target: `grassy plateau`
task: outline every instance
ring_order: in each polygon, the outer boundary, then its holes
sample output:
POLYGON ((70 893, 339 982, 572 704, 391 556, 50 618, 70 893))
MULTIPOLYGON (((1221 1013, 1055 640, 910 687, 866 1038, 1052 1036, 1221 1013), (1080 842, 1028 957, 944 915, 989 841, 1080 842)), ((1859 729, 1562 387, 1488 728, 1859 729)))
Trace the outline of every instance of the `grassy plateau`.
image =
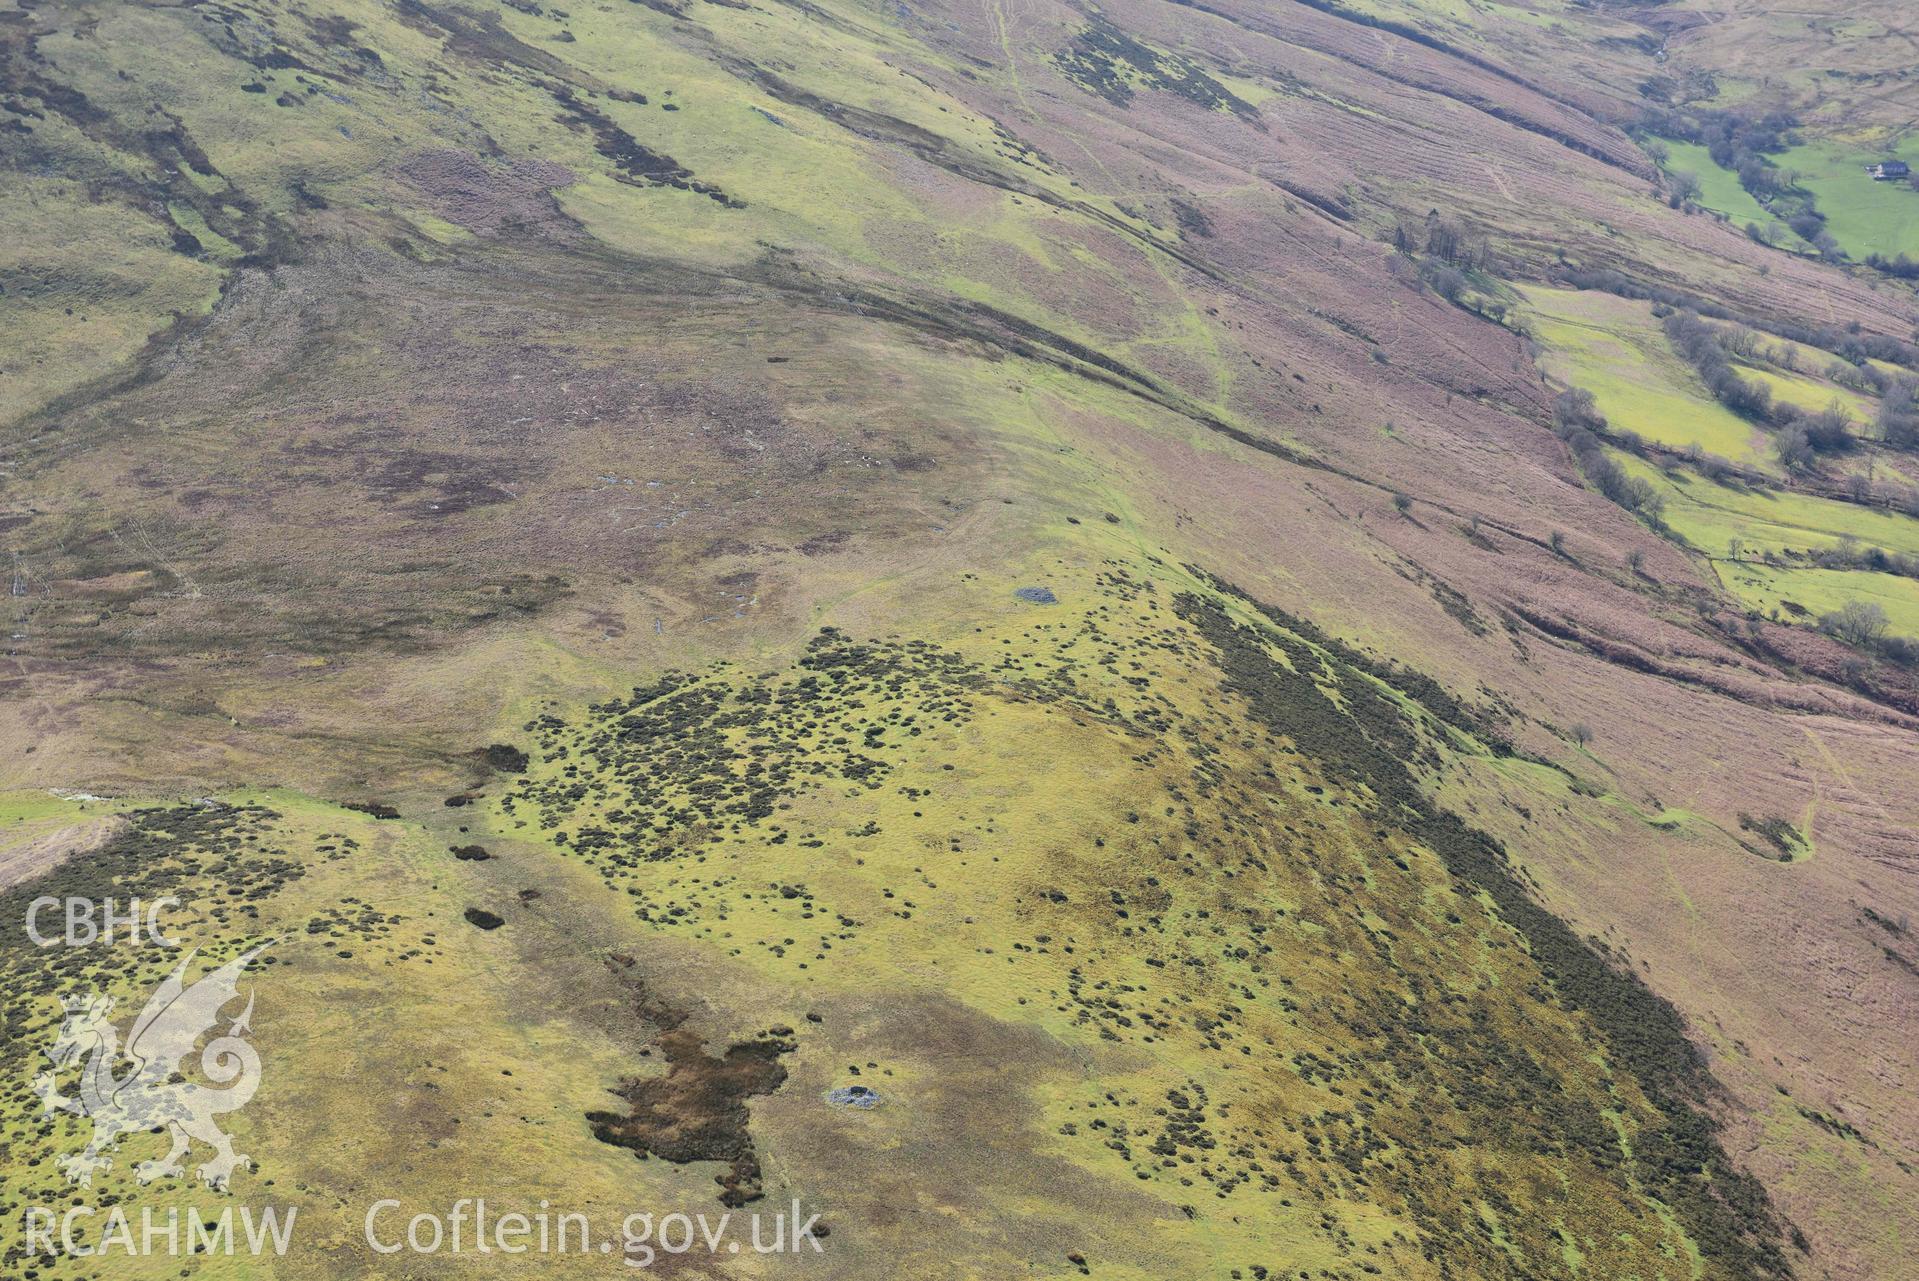
POLYGON ((1898 6, 1595 5, 1566 0, 1348 0, 882 5, 846 0, 40 0, 0 6, 0 510, 6 574, 0 785, 0 1275, 27 1281, 527 1277, 1129 1278, 1138 1281, 1895 1281, 1919 1249, 1919 880, 1919 454, 1919 299, 1865 256, 1919 250, 1919 192, 1860 180, 1919 102, 1889 40, 1898 6), (1678 112, 1746 128, 1789 115, 1770 160, 1802 185, 1764 205, 1699 142, 1641 146, 1678 112), (223 1212, 294 1220, 284 1249, 129 1249, 112 1219, 223 1212), (40 945, 24 925, 42 900, 165 904, 163 942, 40 945), (407 1221, 473 1203, 587 1232, 520 1253, 407 1243, 407 1221), (243 1162, 213 1182, 204 1136, 170 1169, 168 1127, 251 1056, 249 1097, 217 1118, 243 1162), (149 999, 235 991, 154 1059, 149 999), (668 1246, 672 1215, 730 1234, 668 1246), (1784 228, 1810 198, 1833 243, 1784 228), (1676 171, 1699 178, 1699 210, 1665 198, 1676 171), (80 1210, 69 1241, 30 1226, 80 1210))

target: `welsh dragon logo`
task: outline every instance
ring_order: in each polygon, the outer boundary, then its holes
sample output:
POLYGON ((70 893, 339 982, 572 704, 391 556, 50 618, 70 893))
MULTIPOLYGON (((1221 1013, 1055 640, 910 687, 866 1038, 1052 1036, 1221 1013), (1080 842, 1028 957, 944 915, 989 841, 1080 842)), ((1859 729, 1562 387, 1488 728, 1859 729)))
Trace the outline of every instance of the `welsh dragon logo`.
POLYGON ((54 1045, 46 1053, 52 1064, 33 1084, 46 1112, 64 1111, 93 1120, 93 1135, 84 1151, 60 1158, 59 1166, 74 1185, 90 1186, 94 1172, 109 1168, 122 1136, 166 1129, 172 1146, 162 1159, 139 1162, 133 1171, 140 1184, 182 1175, 184 1159, 196 1141, 213 1149, 213 1156, 197 1168, 199 1181, 224 1192, 235 1168, 253 1165, 215 1121, 218 1116, 241 1109, 253 1096, 261 1078, 261 1059, 245 1038, 254 1006, 250 993, 244 1010, 198 1051, 201 1071, 219 1089, 187 1080, 181 1070, 207 1033, 214 1030, 223 1009, 239 997, 239 976, 266 945, 250 950, 188 986, 184 980, 191 953, 154 989, 121 1045, 119 1032, 109 1020, 114 1001, 95 995, 63 1000, 64 1018, 54 1045), (72 1063, 81 1063, 77 1099, 59 1093, 59 1075, 72 1063), (122 1062, 132 1064, 123 1076, 115 1073, 122 1062))

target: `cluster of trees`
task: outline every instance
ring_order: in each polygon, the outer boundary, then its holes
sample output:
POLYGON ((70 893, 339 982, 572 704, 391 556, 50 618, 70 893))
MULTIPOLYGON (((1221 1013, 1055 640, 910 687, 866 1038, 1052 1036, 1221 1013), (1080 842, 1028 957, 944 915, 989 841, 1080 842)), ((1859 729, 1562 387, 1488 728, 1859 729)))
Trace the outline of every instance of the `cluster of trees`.
POLYGON ((1689 311, 1670 311, 1663 317, 1664 331, 1676 350, 1693 365, 1716 398, 1740 415, 1779 430, 1773 445, 1780 463, 1795 474, 1813 469, 1819 455, 1838 453, 1851 449, 1857 442, 1852 415, 1836 398, 1823 410, 1810 412, 1793 403, 1775 399, 1766 383, 1739 375, 1731 360, 1734 353, 1750 360, 1766 359, 1759 336, 1741 328, 1721 329, 1689 311))
MULTIPOLYGON (((1834 261, 1846 258, 1845 252, 1831 234, 1811 192, 1802 187, 1797 173, 1776 166, 1769 157, 1794 145, 1797 120, 1781 112, 1747 117, 1736 113, 1691 109, 1652 112, 1642 119, 1642 127, 1653 133, 1704 145, 1714 163, 1734 173, 1743 187, 1824 257, 1834 261)), ((1689 175, 1668 175, 1668 198, 1676 208, 1697 196, 1697 181, 1683 182, 1689 175)), ((1773 240, 1768 228, 1749 223, 1746 231, 1753 239, 1770 244, 1773 240)), ((1899 275, 1897 264, 1870 258, 1869 264, 1899 275)), ((1919 278, 1919 264, 1907 264, 1906 269, 1919 278)), ((1662 163, 1655 144, 1648 148, 1662 163)))
POLYGON ((1463 270, 1479 270, 1488 265, 1491 259, 1490 246, 1488 238, 1448 218, 1429 216, 1426 226, 1426 254, 1463 270))
POLYGON ((1876 253, 1868 255, 1865 261, 1867 265, 1884 274, 1900 279, 1919 279, 1919 261, 1915 261, 1902 251, 1894 258, 1889 259, 1882 255, 1876 253))
MULTIPOLYGON (((1768 346, 1757 334, 1734 323, 1717 330, 1721 361, 1708 361, 1715 370, 1723 364, 1726 351, 1796 371, 1801 361, 1791 344, 1823 350, 1838 358, 1824 373, 1830 380, 1880 399, 1877 426, 1879 440, 1893 448, 1919 450, 1919 373, 1919 345, 1885 334, 1867 334, 1856 322, 1846 326, 1796 324, 1777 320, 1767 326, 1788 342, 1768 346), (1891 371, 1874 362, 1903 367, 1891 371)), ((1684 330, 1703 356, 1711 354, 1700 331, 1713 331, 1703 318, 1733 322, 1738 320, 1728 309, 1682 291, 1640 282, 1616 270, 1568 268, 1558 272, 1558 279, 1575 288, 1596 290, 1652 303, 1667 323, 1670 338, 1675 327, 1684 330)), ((1759 418, 1770 425, 1804 431, 1805 449, 1792 440, 1781 441, 1795 458, 1807 463, 1817 453, 1846 449, 1855 441, 1847 414, 1836 405, 1811 416, 1792 405, 1773 400, 1759 418)), ((1733 407, 1761 404, 1760 392, 1722 382, 1734 395, 1733 407)))
POLYGON ((1662 525, 1663 501, 1652 485, 1645 480, 1629 476, 1605 452, 1603 438, 1608 428, 1607 421, 1597 409, 1592 394, 1584 389, 1572 388, 1560 394, 1555 400, 1553 418, 1555 432, 1571 449, 1583 472, 1599 491, 1618 505, 1641 516, 1654 526, 1662 525))
MULTIPOLYGON (((1828 362, 1823 372, 1827 379, 1839 385, 1872 397, 1882 397, 1892 393, 1912 376, 1899 371, 1890 372, 1872 364, 1857 364, 1836 357, 1828 362)), ((1767 343, 1761 335, 1740 327, 1727 329, 1724 340, 1729 350, 1748 360, 1762 360, 1789 372, 1802 372, 1802 359, 1798 347, 1792 342, 1767 343)), ((1836 344, 1839 340, 1829 332, 1826 338, 1836 344)))
POLYGON ((1880 438, 1889 447, 1904 449, 1919 449, 1919 381, 1902 379, 1882 389, 1877 421, 1880 438))
POLYGON ((1856 443, 1851 414, 1835 400, 1823 410, 1808 414, 1789 404, 1776 403, 1774 416, 1783 429, 1773 442, 1776 455, 1788 471, 1796 473, 1812 470, 1819 455, 1846 451, 1856 443))
POLYGON ((1846 257, 1843 250, 1827 228, 1825 216, 1816 209, 1809 194, 1804 196, 1803 206, 1786 218, 1787 224, 1795 233, 1814 247, 1824 258, 1835 261, 1846 257))
POLYGON ((1475 307, 1467 301, 1474 284, 1471 273, 1483 272, 1493 265, 1493 256, 1488 236, 1456 220, 1440 216, 1435 210, 1421 224, 1401 218, 1395 225, 1392 240, 1395 251, 1416 263, 1421 281, 1450 303, 1473 310, 1496 321, 1505 317, 1505 304, 1487 298, 1475 307))
POLYGON ((1641 123, 1651 133, 1705 146, 1715 164, 1736 174, 1744 187, 1762 202, 1792 189, 1792 181, 1772 164, 1768 156, 1790 147, 1796 121, 1789 115, 1776 112, 1758 116, 1746 116, 1735 113, 1694 109, 1682 111, 1659 111, 1648 113, 1641 123))
POLYGON ((1791 188, 1791 178, 1784 178, 1767 156, 1783 150, 1791 143, 1790 133, 1797 122, 1784 113, 1771 113, 1753 119, 1730 113, 1713 113, 1702 121, 1702 138, 1714 163, 1737 174, 1742 185, 1762 202, 1791 188))
POLYGON ((1664 332, 1675 349, 1695 368, 1717 399, 1742 416, 1759 421, 1770 421, 1774 409, 1770 388, 1764 383, 1741 377, 1735 370, 1718 329, 1690 310, 1667 311, 1663 319, 1664 332))
MULTIPOLYGON (((1823 375, 1836 384, 1880 400, 1876 423, 1879 440, 1892 448, 1919 449, 1919 377, 1900 371, 1889 371, 1874 364, 1832 360, 1823 375)), ((1851 416, 1837 400, 1822 411, 1808 415, 1789 405, 1775 403, 1772 413, 1775 423, 1800 429, 1815 453, 1835 452, 1850 448, 1855 439, 1851 416)), ((1802 363, 1796 347, 1790 343, 1769 344, 1751 330, 1732 326, 1721 334, 1725 349, 1749 361, 1764 361, 1787 371, 1798 372, 1802 363)), ((1823 336, 1839 346, 1839 340, 1829 333, 1823 336)))
POLYGON ((1894 662, 1908 667, 1919 663, 1919 643, 1908 637, 1891 634, 1889 620, 1882 607, 1872 601, 1849 601, 1839 610, 1822 615, 1819 621, 1820 629, 1862 650, 1877 653, 1894 662))
MULTIPOLYGON (((1807 414, 1794 405, 1774 401, 1765 385, 1739 376, 1732 366, 1729 351, 1750 357, 1762 340, 1747 329, 1723 333, 1691 311, 1671 310, 1664 317, 1666 332, 1676 348, 1691 361, 1722 400, 1760 421, 1782 427, 1774 444, 1789 472, 1810 469, 1819 453, 1849 448, 1854 442, 1850 415, 1837 402, 1818 414, 1807 414)), ((1605 438, 1612 434, 1591 393, 1575 387, 1558 395, 1553 406, 1554 431, 1571 449, 1583 472, 1605 496, 1657 527, 1663 527, 1663 501, 1651 484, 1628 474, 1605 453, 1605 438)), ((1859 649, 1905 666, 1919 665, 1919 640, 1892 635, 1883 608, 1869 601, 1853 601, 1819 619, 1820 629, 1859 649)), ((1812 562, 1826 568, 1877 571, 1919 578, 1919 558, 1844 539, 1837 547, 1810 552, 1812 562)), ((1892 385, 1881 404, 1881 430, 1886 436, 1919 441, 1919 381, 1903 379, 1892 385)), ((1687 456, 1701 472, 1718 480, 1737 472, 1731 463, 1694 449, 1687 456)), ((1871 483, 1857 477, 1853 496, 1863 502, 1871 499, 1871 483)), ((1910 501, 1919 511, 1919 490, 1910 501)), ((1731 554, 1737 559, 1740 550, 1735 539, 1731 554)))
POLYGON ((1402 218, 1396 222, 1392 239, 1394 250, 1408 257, 1424 255, 1461 273, 1485 269, 1493 262, 1488 236, 1452 219, 1441 216, 1435 211, 1428 214, 1423 224, 1402 218))
POLYGON ((1702 447, 1695 443, 1686 447, 1682 455, 1695 471, 1718 483, 1726 483, 1734 479, 1749 480, 1734 463, 1724 457, 1704 451, 1702 447))
POLYGON ((1557 274, 1557 279, 1575 289, 1610 293, 1623 298, 1652 302, 1669 308, 1690 310, 1700 315, 1729 320, 1733 315, 1724 308, 1693 294, 1659 285, 1647 284, 1616 269, 1564 267, 1557 274))
POLYGON ((1832 548, 1813 550, 1810 559, 1823 568, 1884 572, 1919 579, 1919 556, 1891 551, 1875 546, 1866 546, 1849 537, 1844 537, 1838 545, 1832 548))
MULTIPOLYGON (((1831 352, 1847 362, 1864 367, 1868 360, 1880 360, 1919 370, 1919 345, 1887 335, 1865 334, 1856 321, 1845 327, 1784 325, 1775 327, 1782 337, 1831 352)), ((1879 372, 1862 367, 1862 372, 1871 375, 1879 372)))

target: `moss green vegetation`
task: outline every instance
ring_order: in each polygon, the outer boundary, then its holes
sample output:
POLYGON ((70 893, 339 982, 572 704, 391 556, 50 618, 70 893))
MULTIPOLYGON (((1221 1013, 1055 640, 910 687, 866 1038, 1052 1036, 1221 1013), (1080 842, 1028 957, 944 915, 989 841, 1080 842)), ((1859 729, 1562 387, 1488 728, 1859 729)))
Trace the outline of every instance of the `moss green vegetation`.
MULTIPOLYGON (((141 810, 103 849, 0 896, 10 915, 38 894, 184 899, 166 925, 196 952, 195 973, 271 940, 247 983, 264 1070, 260 1095, 229 1127, 259 1168, 235 1177, 241 1203, 291 1205, 340 1267, 363 1254, 357 1227, 369 1187, 430 1207, 481 1194, 498 1206, 554 1194, 603 1222, 621 1205, 755 1205, 773 1150, 783 1191, 824 1198, 843 1231, 885 1208, 900 1137, 958 1110, 999 1113, 1043 1152, 981 1180, 958 1153, 908 1157, 918 1187, 965 1199, 969 1214, 1024 1215, 1128 1277, 1306 1269, 1335 1277, 1481 1275, 1630 1275, 1693 1259, 1706 1277, 1770 1276, 1784 1267, 1763 1193, 1727 1165, 1705 1111, 1710 1083, 1673 1010, 1536 905, 1496 845, 1425 799, 1415 777, 1449 754, 1505 752, 1491 718, 1412 670, 1374 661, 1215 582, 1112 564, 1090 582, 1055 581, 1059 601, 937 645, 821 633, 791 665, 665 675, 617 699, 538 713, 462 804, 415 818, 381 801, 359 812, 282 793, 141 810), (829 1084, 877 1092, 872 1138, 847 1137, 878 1181, 861 1191, 839 1185, 847 1155, 792 1113, 829 1084), (1074 1218, 1118 1197, 1149 1211, 1085 1234, 1074 1218), (703 1096, 717 1100, 696 1129, 660 1125, 703 1096), (671 957, 673 978, 640 983, 638 957, 671 957), (994 1055, 977 1080, 952 1035, 994 1055), (396 1110, 425 1149, 389 1147, 396 1110), (744 1103, 773 1089, 793 1101, 764 1115, 744 1103), (692 990, 725 1012, 689 1025, 692 990), (664 1079, 636 1045, 666 1054, 664 1079)), ((39 952, 11 936, 1 948, 7 1077, 25 1083, 59 1021, 59 998, 98 991, 133 1009, 181 955, 158 948, 39 952)), ((60 1163, 86 1141, 84 1121, 43 1117, 31 1092, 10 1088, 1 1115, 7 1212, 68 1197, 60 1163)), ((191 1188, 130 1178, 161 1137, 131 1137, 91 1192, 137 1211, 193 1205, 191 1188)), ((220 1257, 206 1276, 280 1276, 276 1263, 220 1257)), ((115 1277, 173 1276, 177 1259, 116 1260, 115 1277)), ((937 1227, 905 1253, 911 1268, 951 1244, 937 1227)), ((586 1273, 596 1259, 558 1257, 546 1274, 586 1273)), ((483 1275, 484 1260, 447 1259, 448 1275, 483 1275)), ((38 1276, 81 1275, 56 1260, 38 1276)))
MULTIPOLYGON (((1365 660, 1305 625, 1207 583, 1176 592, 1115 563, 1040 620, 983 628, 946 646, 859 640, 827 630, 789 670, 677 673, 576 713, 530 720, 535 766, 496 802, 500 829, 549 843, 625 899, 643 931, 748 970, 799 1000, 913 1005, 936 989, 996 1022, 1035 1025, 1091 1061, 1130 1060, 1119 1089, 1044 1083, 1056 1151, 1092 1176, 1181 1204, 1191 1225, 1161 1239, 1190 1268, 1200 1241, 1243 1270, 1375 1264, 1392 1275, 1421 1275, 1440 1257, 1504 1276, 1516 1255, 1557 1276, 1573 1253, 1618 1275, 1696 1253, 1710 1276, 1778 1271, 1763 1196, 1718 1155, 1699 1104, 1704 1076, 1671 1011, 1534 905, 1493 844, 1425 801, 1405 765, 1464 748, 1486 752, 1484 718, 1414 673, 1365 660), (1567 1200, 1548 1216, 1501 1189, 1550 1172, 1567 1200), (1131 768, 1106 771, 1115 744, 1127 744, 1131 768), (1437 1145, 1456 1154, 1435 1164, 1410 1158, 1437 1145), (1241 742, 1244 709, 1262 731, 1241 742)), ((874 1087, 923 1109, 938 1065, 898 1043, 874 1087)))
MULTIPOLYGON (((741 51, 722 63, 677 47, 668 14, 586 10, 565 16, 519 9, 481 17, 458 10, 348 3, 322 28, 261 26, 257 40, 301 45, 300 57, 245 52, 253 93, 231 74, 230 38, 139 4, 103 12, 89 42, 59 30, 36 41, 39 52, 79 71, 99 71, 93 49, 124 44, 150 50, 152 83, 142 90, 108 75, 87 80, 92 99, 60 99, 32 125, 42 146, 119 176, 122 188, 165 216, 139 230, 102 222, 96 239, 127 244, 117 260, 89 259, 93 287, 77 289, 57 246, 73 242, 71 218, 130 218, 118 202, 91 201, 72 183, 8 189, 20 261, 51 261, 44 303, 61 311, 61 332, 36 339, 5 372, 24 406, 131 355, 171 310, 190 315, 212 303, 219 264, 283 261, 293 255, 285 221, 297 211, 400 215, 425 246, 520 218, 537 227, 552 218, 544 188, 562 187, 561 205, 612 246, 734 267, 797 235, 859 261, 918 270, 925 265, 896 232, 926 217, 871 167, 859 130, 927 149, 960 172, 992 174, 1007 193, 999 203, 944 222, 952 275, 1037 313, 1033 298, 1007 297, 1006 247, 1019 246, 1041 279, 1049 256, 1072 251, 1059 234, 1062 211, 1083 210, 1136 240, 1154 237, 1151 223, 1083 194, 994 122, 886 64, 886 38, 848 28, 830 49, 801 36, 805 18, 779 10, 714 11, 713 36, 741 51), (460 93, 475 91, 482 118, 464 130, 472 147, 539 156, 550 169, 459 170, 435 105, 391 97, 384 78, 425 67, 447 39, 517 73, 453 72, 460 93), (131 133, 114 122, 144 112, 147 93, 167 100, 172 123, 165 133, 131 133), (502 179, 521 196, 490 207, 469 197, 502 179), (744 50, 783 49, 784 71, 757 68, 744 50), (542 47, 565 30, 564 60, 542 47), (397 190, 387 162, 408 156, 397 190), (839 117, 841 94, 861 115, 839 117)), ((28 336, 42 291, 28 287, 17 320, 28 336)), ((21 73, 22 88, 37 92, 40 72, 21 73)))
POLYGON ((1734 366, 1742 376, 1762 381, 1770 389, 1775 400, 1790 403, 1810 413, 1822 412, 1835 403, 1847 411, 1863 430, 1871 423, 1876 412, 1877 400, 1825 380, 1735 360, 1734 366))
POLYGON ((1850 256, 1861 259, 1874 254, 1890 258, 1903 254, 1919 258, 1919 191, 1904 181, 1876 182, 1866 171, 1866 165, 1896 156, 1919 166, 1919 138, 1912 138, 1885 150, 1839 140, 1813 140, 1777 156, 1778 165, 1799 174, 1799 184, 1812 194, 1830 232, 1850 256))
MULTIPOLYGON (((1622 450, 1609 455, 1629 477, 1651 487, 1663 530, 1713 560, 1718 580, 1744 607, 1785 622, 1813 624, 1855 599, 1883 607, 1895 633, 1909 636, 1919 624, 1913 608, 1919 581, 1866 568, 1849 569, 1809 564, 1814 553, 1876 549, 1907 556, 1919 554, 1919 520, 1901 512, 1844 500, 1714 480, 1675 459, 1661 470, 1622 450), (1773 557, 1773 563, 1757 564, 1747 557, 1773 557)), ((1529 288, 1524 324, 1548 349, 1540 364, 1563 383, 1589 391, 1612 431, 1627 431, 1669 449, 1696 448, 1759 471, 1779 469, 1760 449, 1767 436, 1720 405, 1668 349, 1648 306, 1602 294, 1529 288), (1739 453, 1725 451, 1735 438, 1743 444, 1739 453)), ((1747 362, 1740 365, 1742 376, 1763 381, 1776 396, 1813 412, 1837 403, 1864 426, 1876 411, 1876 401, 1822 378, 1747 362)), ((1817 354, 1791 343, 1794 361, 1817 363, 1817 354)))
POLYGON ((1622 451, 1614 451, 1613 458, 1631 474, 1655 486, 1664 501, 1664 520, 1686 543, 1715 555, 1724 554, 1733 539, 1749 552, 1785 554, 1838 547, 1844 540, 1909 555, 1919 555, 1919 521, 1898 512, 1786 490, 1764 489, 1715 482, 1686 468, 1658 469, 1622 451))
POLYGON ((1748 607, 1784 621, 1814 622, 1828 614, 1835 614, 1850 602, 1862 601, 1877 605, 1883 610, 1892 633, 1904 636, 1919 635, 1919 580, 1883 572, 1755 563, 1741 560, 1716 563, 1715 570, 1721 583, 1748 607))
POLYGON ((1745 607, 1780 621, 1811 625, 1855 600, 1873 603, 1884 609, 1893 633, 1919 636, 1919 580, 1865 568, 1841 569, 1808 563, 1813 552, 1881 550, 1908 556, 1919 555, 1919 519, 1836 499, 1717 483, 1684 468, 1663 472, 1620 452, 1614 459, 1630 473, 1654 485, 1662 500, 1662 519, 1672 534, 1709 557, 1718 580, 1745 607))
POLYGON ((39 791, 0 792, 0 832, 5 832, 9 843, 25 834, 73 824, 90 816, 108 814, 120 807, 116 802, 104 798, 86 799, 73 795, 39 791))
POLYGON ((1528 287, 1522 290, 1526 304, 1524 324, 1542 346, 1541 365, 1556 380, 1592 392, 1599 410, 1615 430, 1631 432, 1673 450, 1693 447, 1752 466, 1766 467, 1762 433, 1712 398, 1691 369, 1673 353, 1648 304, 1596 292, 1528 287))
MULTIPOLYGON (((421 825, 382 820, 284 793, 134 810, 127 830, 84 858, 0 895, 9 921, 38 895, 182 901, 163 918, 166 932, 188 948, 187 983, 245 950, 265 948, 240 986, 262 1063, 259 1091, 245 1109, 220 1118, 254 1167, 234 1174, 229 1198, 198 1188, 193 1168, 212 1154, 196 1144, 181 1176, 142 1185, 134 1166, 164 1153, 159 1134, 123 1138, 85 1189, 71 1186, 62 1164, 86 1146, 90 1123, 64 1113, 44 1114, 29 1084, 47 1068, 64 998, 100 994, 116 1001, 113 1019, 122 1031, 186 950, 131 946, 36 950, 16 928, 0 944, 6 1035, 0 1049, 10 1083, 0 1104, 0 1203, 15 1223, 26 1205, 122 1207, 139 1237, 142 1210, 294 1214, 293 1244, 284 1258, 127 1253, 123 1248, 93 1260, 22 1255, 23 1240, 11 1233, 5 1245, 8 1274, 43 1277, 177 1277, 183 1264, 217 1279, 306 1274, 316 1264, 365 1276, 380 1259, 364 1245, 363 1214, 381 1194, 443 1213, 458 1197, 486 1196, 498 1207, 535 1211, 543 1197, 563 1198, 617 1240, 620 1217, 638 1205, 699 1207, 710 1199, 711 1176, 695 1169, 644 1165, 594 1141, 580 1118, 636 1067, 634 1043, 647 1025, 590 941, 597 915, 592 901, 576 902, 562 918, 540 911, 541 894, 561 888, 522 866, 491 874, 436 847, 421 825), (512 913, 514 931, 481 932, 462 915, 478 903, 512 913)), ((598 1252, 542 1258, 542 1275, 604 1275, 598 1252)), ((485 1275, 485 1258, 451 1262, 451 1275, 485 1275)), ((99 1243, 105 1219, 79 1223, 83 1244, 99 1243)), ((188 1081, 206 1083, 197 1057, 181 1065, 188 1081)))
POLYGON ((1770 230, 1780 243, 1788 245, 1798 243, 1790 229, 1740 184, 1737 174, 1720 166, 1712 160, 1708 148, 1699 144, 1661 138, 1658 145, 1666 150, 1667 157, 1660 167, 1668 174, 1690 173, 1698 182, 1700 207, 1728 218, 1742 228, 1753 223, 1770 230))

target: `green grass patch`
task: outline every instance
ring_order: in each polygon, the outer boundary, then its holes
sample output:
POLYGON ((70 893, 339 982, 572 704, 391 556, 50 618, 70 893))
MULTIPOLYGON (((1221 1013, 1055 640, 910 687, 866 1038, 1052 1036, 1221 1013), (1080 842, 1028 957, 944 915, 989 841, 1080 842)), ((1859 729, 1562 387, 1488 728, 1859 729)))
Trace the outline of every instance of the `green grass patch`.
POLYGON ((1668 174, 1691 173, 1700 185, 1696 202, 1701 208, 1726 217, 1743 227, 1750 223, 1773 228, 1786 244, 1800 243, 1790 230, 1741 185, 1736 174, 1714 162, 1708 149, 1703 145, 1660 138, 1659 143, 1666 148, 1667 158, 1661 169, 1668 174))
POLYGON ((1836 612, 1850 601, 1859 600, 1878 604, 1885 611, 1893 633, 1919 637, 1919 580, 1881 572, 1835 570, 1812 567, 1776 566, 1746 561, 1715 562, 1715 570, 1722 584, 1746 605, 1771 615, 1776 611, 1781 621, 1815 622, 1824 614, 1836 612))
POLYGON ((1908 555, 1919 555, 1919 520, 1886 510, 1809 495, 1720 484, 1683 470, 1662 471, 1623 451, 1613 451, 1612 458, 1631 475, 1651 483, 1663 501, 1663 521, 1670 534, 1707 556, 1720 583, 1741 605, 1785 622, 1810 625, 1854 600, 1872 602, 1884 609, 1895 633, 1919 636, 1919 580, 1877 571, 1822 568, 1808 563, 1767 564, 1767 557, 1805 558, 1811 553, 1835 548, 1846 541, 1908 555))
POLYGON ((1654 485, 1665 502, 1664 518, 1669 527, 1688 543, 1713 555, 1725 555, 1731 539, 1737 538, 1748 551, 1782 554, 1835 547, 1846 537, 1893 552, 1919 555, 1919 521, 1894 512, 1810 495, 1723 485, 1685 471, 1668 473, 1620 450, 1612 455, 1622 468, 1654 485))
POLYGON ((1786 373, 1736 360, 1735 365, 1742 376, 1765 383, 1772 391, 1775 400, 1787 402, 1811 412, 1822 412, 1835 400, 1862 424, 1871 422, 1877 414, 1877 401, 1831 382, 1801 374, 1786 373))
POLYGON ((1872 149, 1835 141, 1812 142, 1790 150, 1775 158, 1780 167, 1800 173, 1800 185, 1812 193, 1832 235, 1851 256, 1862 259, 1871 254, 1919 256, 1919 194, 1905 181, 1876 182, 1864 169, 1867 164, 1896 155, 1919 165, 1919 136, 1887 149, 1872 149))
POLYGON ((1531 332, 1544 349, 1540 364, 1557 381, 1589 390, 1612 427, 1676 449, 1693 446, 1749 466, 1771 468, 1762 433, 1716 401, 1690 368, 1673 353, 1648 304, 1597 292, 1533 288, 1523 289, 1531 332))

